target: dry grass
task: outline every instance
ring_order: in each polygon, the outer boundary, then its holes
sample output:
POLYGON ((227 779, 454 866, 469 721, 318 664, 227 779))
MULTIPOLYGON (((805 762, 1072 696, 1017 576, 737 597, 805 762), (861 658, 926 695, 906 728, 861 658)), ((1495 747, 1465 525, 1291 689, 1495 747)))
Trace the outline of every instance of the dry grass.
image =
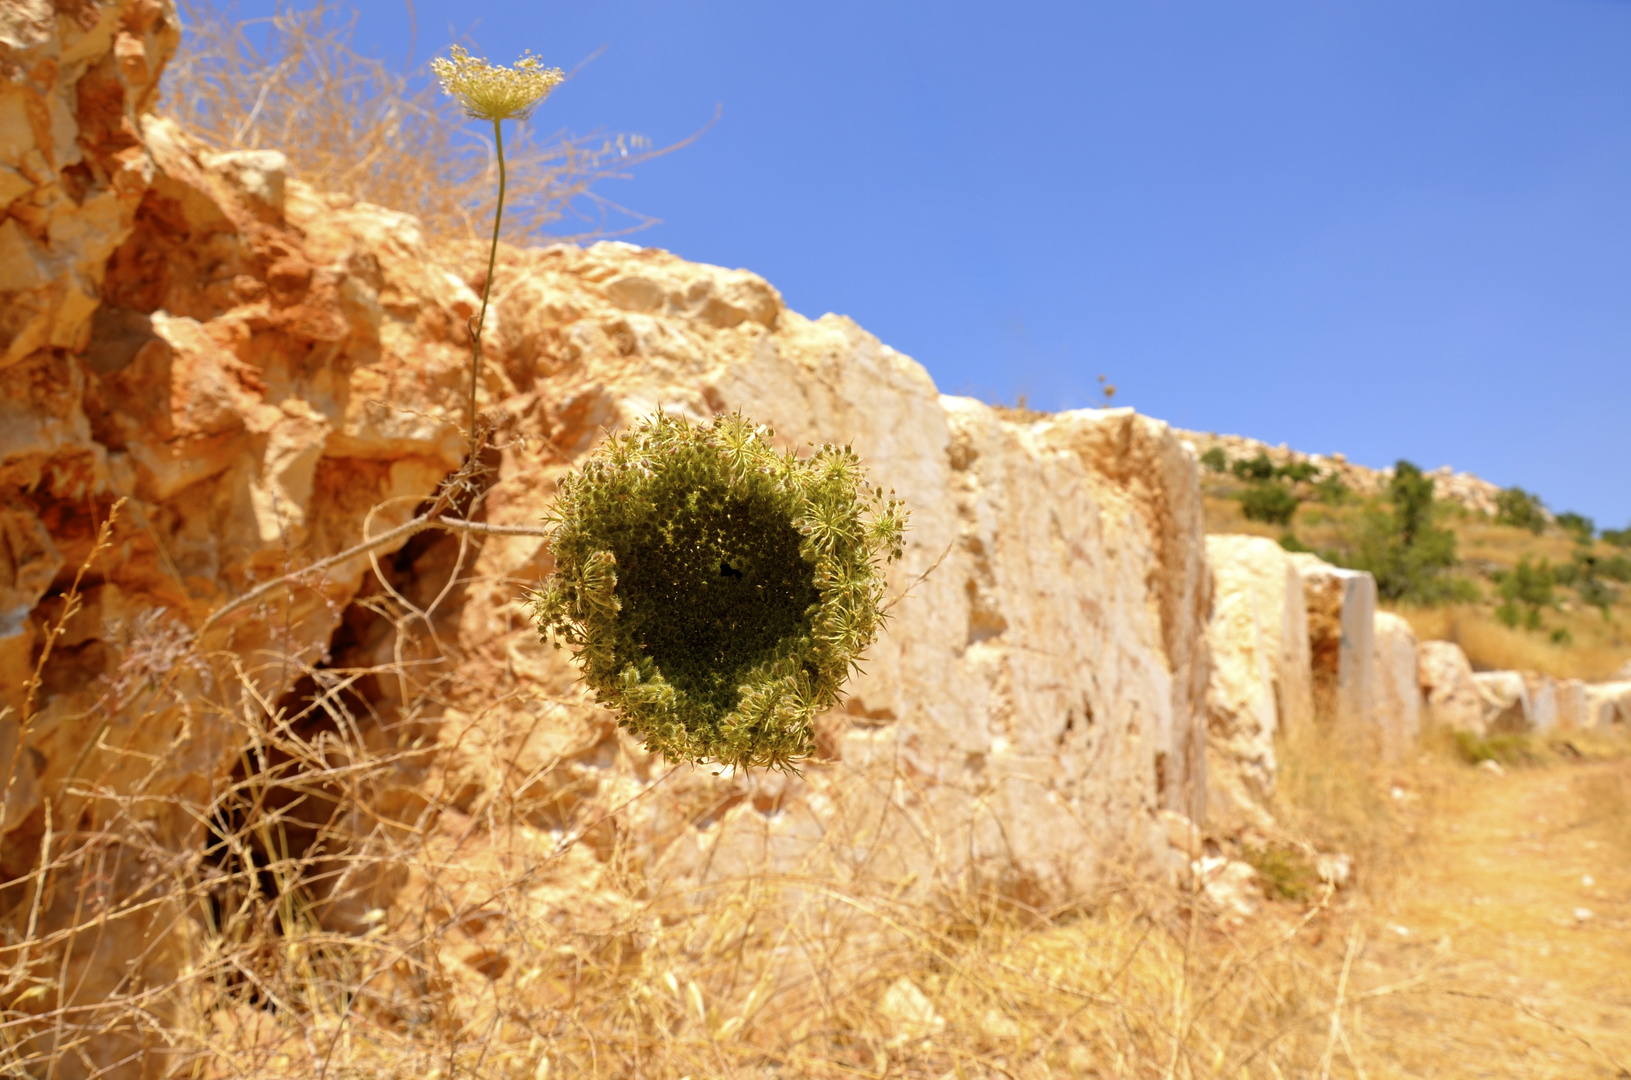
MULTIPOLYGON (((741 783, 661 764, 610 732, 592 751, 517 768, 529 732, 515 724, 514 691, 476 658, 443 652, 472 579, 473 537, 424 533, 412 559, 377 560, 375 580, 344 615, 351 644, 326 663, 298 651, 291 689, 269 697, 269 671, 287 657, 208 654, 157 624, 131 638, 102 701, 114 730, 149 730, 180 711, 240 747, 233 775, 207 792, 154 791, 143 781, 111 783, 134 754, 102 739, 19 839, 29 863, 4 889, 0 1030, 12 1074, 237 1077, 1076 1077, 1221 1078, 1466 1076, 1569 1077, 1615 1076, 1630 1052, 1631 996, 1609 965, 1628 924, 1606 905, 1556 962, 1540 953, 1566 883, 1537 898, 1519 895, 1544 864, 1627 832, 1624 758, 1529 769, 1493 802, 1487 775, 1436 755, 1387 771, 1317 731, 1287 747, 1279 813, 1291 838, 1356 854, 1358 887, 1270 902, 1249 920, 1223 915, 1202 897, 1133 867, 1108 871, 1100 889, 1045 910, 948 871, 932 889, 902 878, 897 852, 835 827, 792 869, 747 869, 698 882, 654 862, 654 840, 718 828, 741 783), (1507 833, 1533 818, 1538 805, 1562 831, 1543 848, 1506 852, 1507 833), (1468 887, 1496 897, 1497 923, 1462 916, 1468 887), (459 745, 475 743, 487 768, 478 778, 453 766, 459 745), (1525 942, 1522 962, 1508 957, 1504 924, 1525 942)), ((1627 863, 1596 860, 1603 886, 1627 896, 1627 863)), ((855 796, 895 790, 909 778, 855 778, 855 796)), ((570 713, 580 699, 534 701, 570 713)))
MULTIPOLYGON (((241 20, 231 6, 200 0, 179 0, 185 23, 182 48, 165 73, 162 108, 192 133, 217 150, 274 149, 287 154, 294 174, 322 191, 343 193, 420 217, 430 236, 446 241, 477 241, 489 229, 497 174, 489 134, 467 125, 458 109, 422 71, 404 71, 357 51, 352 44, 358 16, 333 0, 281 3, 273 17, 241 20)), ((525 123, 505 139, 509 178, 504 239, 516 243, 620 235, 651 225, 654 220, 605 197, 607 182, 628 178, 631 168, 688 144, 695 136, 661 148, 634 134, 541 135, 525 123)))
POLYGON ((1548 635, 1506 626, 1495 618, 1488 605, 1453 605, 1440 608, 1400 608, 1398 613, 1410 622, 1418 637, 1458 642, 1478 670, 1524 670, 1544 672, 1557 677, 1600 681, 1614 678, 1631 656, 1631 644, 1623 635, 1623 619, 1630 615, 1622 604, 1614 622, 1606 622, 1597 610, 1547 613, 1548 625, 1568 629, 1572 640, 1568 645, 1552 643, 1548 635))

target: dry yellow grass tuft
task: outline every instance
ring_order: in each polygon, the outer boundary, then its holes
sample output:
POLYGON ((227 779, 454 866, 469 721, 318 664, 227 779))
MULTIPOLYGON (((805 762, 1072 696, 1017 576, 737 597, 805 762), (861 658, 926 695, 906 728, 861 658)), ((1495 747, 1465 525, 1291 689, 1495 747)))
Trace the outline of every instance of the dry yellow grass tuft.
POLYGON ((1410 622, 1419 639, 1452 640, 1460 645, 1478 670, 1526 670, 1543 672, 1561 678, 1579 678, 1596 682, 1615 678, 1631 655, 1631 645, 1623 636, 1620 611, 1610 623, 1595 609, 1547 613, 1548 626, 1570 630, 1569 644, 1554 643, 1547 634, 1506 626, 1496 619, 1487 606, 1455 605, 1441 608, 1401 608, 1398 613, 1410 622))

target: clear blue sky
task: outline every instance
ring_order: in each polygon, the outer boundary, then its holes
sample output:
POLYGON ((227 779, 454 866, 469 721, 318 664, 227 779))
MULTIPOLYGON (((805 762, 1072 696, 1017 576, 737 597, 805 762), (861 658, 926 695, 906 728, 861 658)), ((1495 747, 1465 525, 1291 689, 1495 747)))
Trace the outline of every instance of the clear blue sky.
MULTIPOLYGON (((627 130, 670 141, 723 114, 697 145, 648 166, 609 193, 663 222, 635 239, 690 258, 760 272, 802 313, 842 312, 925 365, 943 390, 1054 409, 1091 403, 1100 372, 1121 388, 1116 400, 1185 427, 1239 433, 1382 466, 1403 455, 1428 468, 1449 463, 1622 527, 1631 517, 1631 4, 1622 0, 1357 0, 1020 3, 758 2, 415 0, 420 60, 460 35, 491 60, 509 62, 525 47, 567 68, 605 47, 534 119, 546 128, 627 130)), ((409 43, 404 0, 361 0, 360 45, 399 57, 409 43)))

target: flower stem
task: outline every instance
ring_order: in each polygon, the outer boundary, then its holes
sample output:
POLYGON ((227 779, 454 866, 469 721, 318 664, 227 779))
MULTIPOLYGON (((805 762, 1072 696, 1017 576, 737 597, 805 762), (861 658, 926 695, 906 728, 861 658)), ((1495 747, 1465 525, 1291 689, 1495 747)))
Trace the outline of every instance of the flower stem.
POLYGON ((497 204, 489 255, 489 261, 483 289, 481 311, 475 323, 469 397, 469 456, 473 459, 477 452, 477 392, 481 363, 481 339, 492 286, 505 194, 506 176, 502 142, 501 121, 495 118, 494 123, 496 154, 499 180, 497 204))

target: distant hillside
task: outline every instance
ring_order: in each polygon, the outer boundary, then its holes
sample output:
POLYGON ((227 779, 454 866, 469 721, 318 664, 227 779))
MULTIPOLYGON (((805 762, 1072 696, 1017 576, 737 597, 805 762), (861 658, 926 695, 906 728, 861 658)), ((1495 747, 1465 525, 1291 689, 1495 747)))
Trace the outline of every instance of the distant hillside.
MULTIPOLYGON (((1393 473, 1393 468, 1375 469, 1349 462, 1341 452, 1329 455, 1309 454, 1290 449, 1284 444, 1275 446, 1243 436, 1179 430, 1180 437, 1191 441, 1202 454, 1217 447, 1232 461, 1264 456, 1277 466, 1306 462, 1325 472, 1337 475, 1348 488, 1363 496, 1377 496, 1384 491, 1393 473)), ((1496 498, 1502 487, 1467 472, 1456 473, 1447 465, 1426 473, 1435 480, 1435 492, 1438 498, 1454 502, 1471 511, 1494 517, 1497 511, 1496 498)))
MULTIPOLYGON (((1457 640, 1479 669, 1533 669, 1564 677, 1603 679, 1625 674, 1631 664, 1631 548, 1625 531, 1607 533, 1615 544, 1568 515, 1554 515, 1536 500, 1528 504, 1528 527, 1512 524, 1513 514, 1501 514, 1499 486, 1474 475, 1444 467, 1428 473, 1436 500, 1432 521, 1454 535, 1454 564, 1443 574, 1458 594, 1453 601, 1434 603, 1383 602, 1409 620, 1421 637, 1457 640)), ((1181 431, 1202 455, 1207 531, 1214 533, 1249 533, 1273 537, 1289 547, 1312 549, 1341 564, 1365 530, 1393 511, 1386 497, 1394 469, 1374 469, 1350 463, 1340 455, 1307 454, 1240 436, 1181 431), (1283 523, 1273 519, 1274 512, 1288 513, 1283 523), (1246 501, 1255 488, 1257 504, 1246 501)))

